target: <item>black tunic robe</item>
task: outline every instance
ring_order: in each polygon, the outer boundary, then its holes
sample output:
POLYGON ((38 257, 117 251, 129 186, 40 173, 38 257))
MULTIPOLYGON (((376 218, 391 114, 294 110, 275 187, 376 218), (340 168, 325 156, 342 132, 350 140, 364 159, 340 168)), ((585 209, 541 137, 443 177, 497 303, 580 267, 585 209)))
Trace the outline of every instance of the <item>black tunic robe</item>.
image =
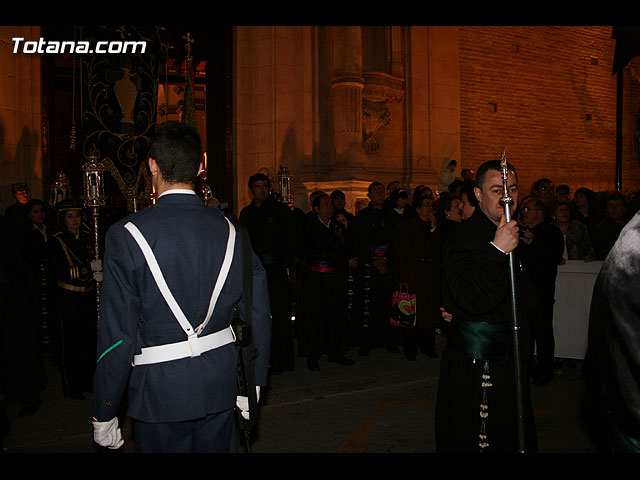
MULTIPOLYGON (((476 209, 471 218, 463 222, 451 235, 443 251, 443 305, 453 317, 446 347, 442 357, 435 420, 436 446, 438 452, 517 452, 519 446, 516 401, 516 386, 511 329, 511 306, 508 257, 491 244, 497 227, 480 209, 476 209)), ((523 381, 526 442, 526 451, 537 452, 537 441, 527 379, 523 381)), ((518 301, 521 345, 526 346, 528 319, 525 295, 517 295, 518 301)), ((518 285, 525 280, 517 268, 518 285)))
POLYGON ((338 356, 347 353, 351 330, 347 320, 347 264, 351 248, 339 223, 333 219, 328 227, 322 223, 316 213, 306 216, 303 230, 302 251, 304 255, 304 269, 301 278, 301 292, 297 319, 298 325, 299 354, 316 360, 320 355, 338 356))

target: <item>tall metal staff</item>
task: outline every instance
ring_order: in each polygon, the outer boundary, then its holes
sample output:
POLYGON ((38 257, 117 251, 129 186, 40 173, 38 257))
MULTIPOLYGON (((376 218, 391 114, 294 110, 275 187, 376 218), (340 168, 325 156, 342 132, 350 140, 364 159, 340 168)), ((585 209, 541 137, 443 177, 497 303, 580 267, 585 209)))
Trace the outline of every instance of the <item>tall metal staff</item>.
MULTIPOLYGON (((93 220, 95 260, 100 261, 99 236, 98 222, 99 218, 99 207, 106 205, 104 189, 104 168, 98 160, 98 154, 89 154, 89 160, 82 168, 83 172, 84 194, 85 195, 84 202, 85 208, 90 208, 92 211, 93 220)), ((96 280, 97 326, 99 330, 100 318, 101 282, 96 280)))
MULTIPOLYGON (((515 263, 513 251, 509 253, 510 283, 513 335, 514 353, 516 393, 519 449, 521 453, 526 452, 524 418, 524 398, 521 367, 521 360, 519 334, 520 326, 518 321, 517 310, 515 275, 515 263)), ((500 201, 504 205, 505 219, 507 223, 511 220, 511 213, 510 208, 513 202, 511 195, 508 188, 508 166, 504 149, 501 154, 501 166, 503 186, 503 194, 500 201)))

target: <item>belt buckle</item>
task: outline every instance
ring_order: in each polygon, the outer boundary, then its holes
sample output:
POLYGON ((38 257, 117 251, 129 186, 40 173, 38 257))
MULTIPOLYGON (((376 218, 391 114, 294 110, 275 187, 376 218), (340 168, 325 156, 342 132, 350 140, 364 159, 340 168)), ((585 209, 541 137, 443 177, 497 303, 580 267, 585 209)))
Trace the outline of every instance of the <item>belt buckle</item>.
POLYGON ((198 340, 200 339, 199 338, 196 334, 192 334, 187 338, 189 348, 191 353, 189 357, 194 357, 198 356, 202 353, 201 350, 198 340))

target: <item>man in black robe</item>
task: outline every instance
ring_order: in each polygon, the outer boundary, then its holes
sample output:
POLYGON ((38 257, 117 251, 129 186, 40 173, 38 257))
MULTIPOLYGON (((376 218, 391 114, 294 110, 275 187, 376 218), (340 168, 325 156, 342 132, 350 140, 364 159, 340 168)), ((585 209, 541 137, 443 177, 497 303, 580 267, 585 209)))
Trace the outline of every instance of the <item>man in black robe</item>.
MULTIPOLYGON (((479 204, 471 217, 460 225, 451 235, 443 251, 443 308, 451 315, 448 342, 442 357, 435 418, 436 448, 438 452, 515 452, 520 449, 516 393, 515 365, 513 352, 509 260, 508 253, 515 250, 520 240, 516 220, 506 222, 504 208, 500 202, 503 192, 500 161, 489 161, 477 170, 475 194, 479 204)), ((523 382, 526 450, 530 452, 537 450, 535 427, 527 382, 523 382)), ((515 209, 518 197, 516 171, 509 165, 508 185, 513 201, 510 208, 515 209)), ((527 334, 526 308, 518 297, 520 336, 527 334)), ((521 276, 517 268, 518 280, 521 276)))
POLYGON ((305 272, 301 280, 301 299, 299 339, 299 352, 303 352, 307 357, 307 366, 312 372, 320 369, 318 362, 320 356, 327 354, 329 362, 351 365, 355 362, 344 355, 348 349, 350 332, 347 317, 347 271, 350 249, 349 240, 343 225, 334 218, 331 200, 327 194, 314 197, 311 214, 305 217, 301 251, 304 257, 305 272))
POLYGON ((368 189, 369 205, 356 214, 355 241, 360 270, 358 291, 361 304, 361 340, 360 355, 367 355, 371 347, 384 346, 390 351, 398 353, 401 342, 400 333, 393 330, 390 325, 389 316, 394 280, 392 272, 392 247, 394 228, 393 210, 385 204, 385 186, 379 182, 372 182, 368 189))
POLYGON ((270 372, 275 373, 295 370, 295 358, 291 317, 291 294, 290 279, 298 242, 299 231, 296 218, 292 210, 271 197, 270 179, 265 175, 259 173, 251 176, 249 180, 249 187, 253 196, 252 202, 241 210, 239 220, 248 230, 253 250, 262 262, 266 272, 272 316, 271 355, 270 372))

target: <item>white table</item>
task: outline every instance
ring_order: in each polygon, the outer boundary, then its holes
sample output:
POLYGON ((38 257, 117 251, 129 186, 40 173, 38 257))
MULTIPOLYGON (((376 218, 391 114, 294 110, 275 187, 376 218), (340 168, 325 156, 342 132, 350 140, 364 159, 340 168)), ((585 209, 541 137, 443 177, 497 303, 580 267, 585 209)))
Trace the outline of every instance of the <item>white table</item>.
POLYGON ((558 267, 558 273, 556 281, 554 316, 553 322, 555 342, 555 358, 584 359, 587 345, 589 313, 594 284, 603 263, 602 261, 585 262, 580 260, 569 260, 566 264, 558 267))

